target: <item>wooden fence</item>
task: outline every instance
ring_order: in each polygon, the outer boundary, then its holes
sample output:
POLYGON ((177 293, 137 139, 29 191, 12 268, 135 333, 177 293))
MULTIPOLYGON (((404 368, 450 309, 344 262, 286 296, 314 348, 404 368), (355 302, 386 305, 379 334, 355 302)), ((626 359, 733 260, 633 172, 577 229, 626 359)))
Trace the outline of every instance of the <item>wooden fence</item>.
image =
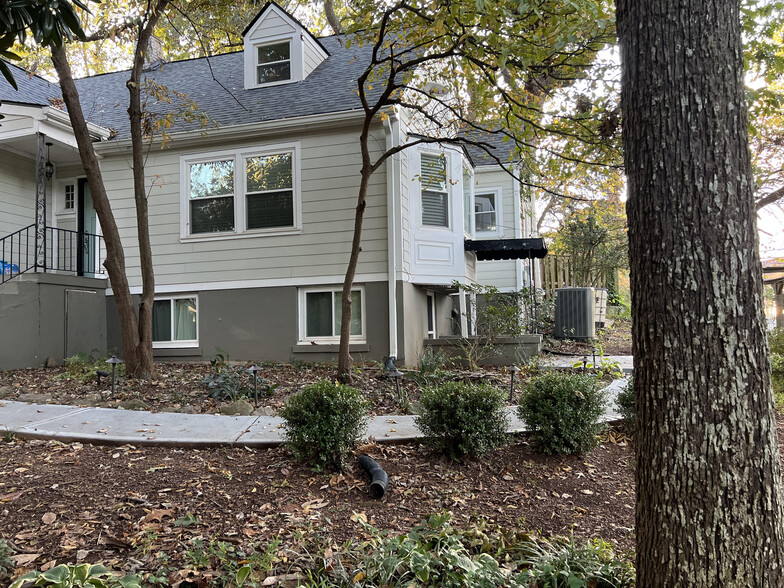
MULTIPOLYGON (((553 299, 555 289, 564 287, 585 286, 587 284, 577 284, 575 279, 574 270, 568 255, 548 255, 540 260, 541 287, 545 292, 545 297, 549 299, 553 299)), ((594 280, 595 284, 589 284, 596 288, 607 288, 608 286, 606 275, 594 280)))

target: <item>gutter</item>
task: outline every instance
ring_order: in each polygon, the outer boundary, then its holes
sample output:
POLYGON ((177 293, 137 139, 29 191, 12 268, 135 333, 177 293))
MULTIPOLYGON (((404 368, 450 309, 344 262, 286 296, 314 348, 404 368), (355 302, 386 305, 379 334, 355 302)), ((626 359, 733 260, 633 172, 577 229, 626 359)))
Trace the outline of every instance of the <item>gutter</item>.
MULTIPOLYGON (((170 141, 178 147, 198 144, 203 146, 205 138, 214 140, 229 139, 246 139, 269 135, 279 136, 282 131, 291 131, 301 128, 306 128, 317 125, 325 129, 333 127, 344 127, 347 122, 360 121, 364 118, 364 110, 354 110, 272 120, 224 127, 197 129, 170 134, 170 141)), ((95 145, 96 150, 104 152, 131 146, 131 139, 131 137, 100 142, 95 145)), ((152 143, 160 146, 161 139, 157 136, 152 143)))

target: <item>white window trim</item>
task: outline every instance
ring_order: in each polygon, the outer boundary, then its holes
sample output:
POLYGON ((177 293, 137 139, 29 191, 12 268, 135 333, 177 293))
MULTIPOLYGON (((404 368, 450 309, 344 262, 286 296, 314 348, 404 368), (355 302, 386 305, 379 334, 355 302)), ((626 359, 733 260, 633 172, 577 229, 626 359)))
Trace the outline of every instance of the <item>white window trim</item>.
POLYGON ((255 63, 254 70, 254 79, 256 87, 262 87, 278 85, 289 83, 294 79, 294 56, 293 37, 277 41, 266 41, 253 44, 254 58, 255 63), (274 82, 270 82, 258 83, 258 69, 260 66, 281 63, 289 62, 289 79, 281 80, 274 82), (273 45, 283 44, 287 43, 289 47, 289 56, 288 60, 281 60, 274 62, 259 63, 258 58, 258 49, 262 47, 273 45))
MULTIPOLYGON (((160 349, 185 348, 195 348, 199 346, 200 320, 199 298, 197 294, 193 293, 191 294, 182 294, 162 296, 155 296, 153 300, 158 301, 168 300, 172 301, 172 310, 174 309, 173 301, 181 299, 194 299, 196 307, 196 333, 197 337, 195 340, 171 341, 153 341, 153 349, 160 349)), ((174 327, 171 323, 171 332, 174 333, 174 327)), ((172 312, 170 318, 173 321, 174 312, 172 312)))
POLYGON ((55 213, 57 217, 64 219, 75 217, 78 207, 78 178, 66 178, 64 179, 57 179, 55 186, 55 213), (65 209, 65 187, 68 185, 73 185, 74 189, 74 206, 70 209, 65 209))
POLYGON ((453 194, 454 188, 452 178, 451 160, 450 153, 444 150, 424 149, 419 149, 418 166, 415 176, 416 181, 418 185, 419 196, 418 200, 419 202, 418 219, 420 228, 429 231, 444 231, 451 232, 453 225, 454 201, 453 194), (422 162, 422 154, 443 157, 445 166, 446 180, 447 226, 425 224, 423 221, 423 206, 422 195, 424 191, 421 178, 422 162))
POLYGON ((500 237, 504 234, 503 227, 503 192, 501 187, 478 187, 474 186, 472 197, 472 210, 471 214, 474 227, 478 226, 476 223, 475 200, 477 195, 493 194, 495 198, 496 230, 490 231, 483 231, 475 228, 475 234, 477 238, 489 238, 500 237))
MULTIPOLYGON (((462 162, 462 170, 468 171, 470 184, 469 189, 470 189, 469 204, 470 208, 468 216, 470 220, 470 226, 466 227, 465 224, 466 211, 463 209, 463 228, 464 238, 473 238, 475 234, 474 199, 476 191, 476 175, 475 171, 469 162, 464 159, 462 162)), ((461 186, 462 205, 464 208, 466 204, 464 195, 465 185, 461 186)), ((461 174, 461 181, 465 182, 464 174, 461 174)))
MULTIPOLYGON (((306 294, 313 293, 328 292, 342 294, 342 286, 336 286, 334 287, 307 287, 298 289, 298 342, 313 343, 331 344, 339 342, 340 338, 340 334, 328 337, 310 337, 306 336, 307 320, 306 294)), ((356 285, 352 287, 352 291, 359 291, 361 294, 361 321, 362 335, 355 335, 350 337, 350 342, 355 343, 367 343, 366 306, 366 297, 364 285, 356 285)))
POLYGON ((231 150, 225 150, 181 156, 180 161, 180 242, 194 242, 292 234, 302 231, 301 195, 301 159, 299 142, 277 144, 263 145, 231 150), (260 229, 247 229, 246 204, 245 160, 250 157, 278 154, 285 152, 292 152, 292 180, 294 225, 289 227, 276 227, 260 229), (195 164, 234 158, 234 203, 235 231, 190 234, 190 221, 189 166, 195 164))
POLYGON ((300 35, 293 32, 288 34, 270 38, 251 40, 249 47, 246 42, 244 53, 245 85, 245 89, 265 88, 292 83, 303 80, 304 64, 304 53, 303 42, 300 35), (290 79, 259 84, 257 75, 258 59, 258 48, 263 46, 289 42, 290 52, 290 79))
POLYGON ((435 293, 427 289, 426 294, 426 302, 427 306, 426 311, 426 323, 429 318, 432 318, 432 330, 427 325, 427 335, 428 339, 434 339, 438 338, 437 315, 437 309, 435 293), (433 315, 431 317, 427 315, 433 315))

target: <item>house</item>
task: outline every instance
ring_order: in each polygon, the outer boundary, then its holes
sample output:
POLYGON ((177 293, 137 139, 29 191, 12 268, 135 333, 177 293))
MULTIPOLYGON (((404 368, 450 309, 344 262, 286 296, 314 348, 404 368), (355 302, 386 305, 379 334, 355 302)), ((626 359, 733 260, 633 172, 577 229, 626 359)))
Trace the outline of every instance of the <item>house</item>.
MULTIPOLYGON (((359 181, 359 133, 363 115, 355 89, 366 49, 353 45, 348 50, 339 35, 318 39, 275 3, 268 3, 244 31, 244 51, 202 59, 150 64, 145 84, 182 92, 211 121, 205 128, 182 117, 174 119, 165 148, 158 141, 150 147, 145 168, 156 287, 153 326, 156 358, 208 358, 221 349, 235 359, 325 361, 337 357, 340 292, 348 260, 359 181)), ((486 280, 510 291, 527 284, 530 258, 546 253, 541 239, 532 239, 531 200, 521 199, 518 183, 498 166, 463 148, 428 144, 404 149, 374 174, 368 194, 361 253, 354 286, 351 352, 356 359, 379 359, 391 355, 415 365, 426 339, 469 332, 465 298, 452 284, 486 280)), ((0 177, 0 260, 8 264, 0 290, 0 330, 24 333, 24 346, 4 336, 0 348, 0 368, 40 365, 49 355, 58 360, 77 351, 122 349, 112 290, 102 273, 100 229, 57 85, 15 70, 19 91, 0 84, 0 177)), ((141 286, 130 164, 130 144, 125 71, 81 79, 76 82, 125 250, 128 276, 133 294, 140 294, 141 286)), ((372 144, 377 151, 409 140, 409 114, 392 110, 372 127, 372 144)), ((176 96, 172 103, 149 106, 161 117, 183 105, 176 96)))

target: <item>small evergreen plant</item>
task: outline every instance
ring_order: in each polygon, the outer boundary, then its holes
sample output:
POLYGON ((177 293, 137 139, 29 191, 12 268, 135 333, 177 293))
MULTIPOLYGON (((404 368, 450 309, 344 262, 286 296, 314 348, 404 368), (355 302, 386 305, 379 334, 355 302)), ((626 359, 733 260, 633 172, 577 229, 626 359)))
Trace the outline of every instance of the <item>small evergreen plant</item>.
POLYGON ((504 445, 507 441, 508 418, 505 411, 506 401, 506 394, 497 388, 485 383, 474 385, 458 382, 449 382, 442 385, 424 389, 420 401, 421 413, 416 419, 416 424, 425 437, 427 444, 454 459, 467 455, 480 456, 491 450, 504 445))
POLYGON ((366 429, 368 403, 357 389, 335 382, 323 380, 306 386, 296 394, 292 396, 280 412, 280 416, 285 419, 284 427, 288 446, 298 458, 311 464, 317 471, 328 470, 343 470, 347 459, 352 450, 361 439, 366 429))
POLYGON ((635 429, 635 423, 636 405, 633 380, 632 376, 628 381, 627 385, 620 390, 617 395, 616 403, 623 418, 624 427, 627 434, 633 434, 635 429))
POLYGON ((602 425, 596 422, 604 412, 606 404, 606 391, 600 389, 597 380, 593 376, 559 373, 552 373, 532 379, 521 397, 518 415, 526 424, 538 449, 546 454, 564 454, 583 453, 596 447, 596 436, 602 425))

